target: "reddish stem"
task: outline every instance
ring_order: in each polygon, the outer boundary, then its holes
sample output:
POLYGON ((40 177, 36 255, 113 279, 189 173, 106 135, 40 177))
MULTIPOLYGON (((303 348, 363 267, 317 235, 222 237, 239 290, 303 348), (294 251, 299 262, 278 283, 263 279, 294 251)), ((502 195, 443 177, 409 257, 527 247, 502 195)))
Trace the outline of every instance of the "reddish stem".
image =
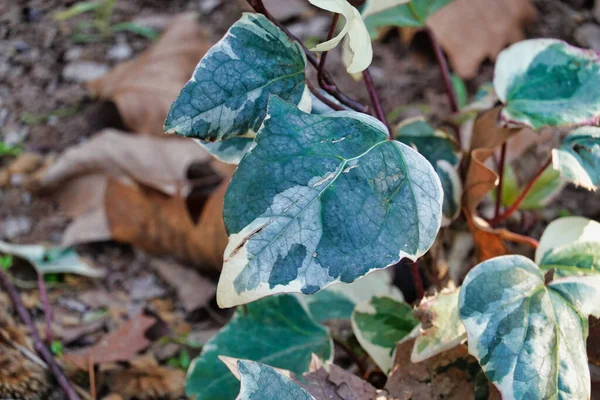
POLYGON ((43 306, 45 316, 46 330, 46 343, 51 343, 53 340, 53 334, 51 325, 52 321, 52 313, 48 298, 48 297, 45 285, 44 278, 43 274, 38 273, 38 288, 40 292, 40 296, 43 306))
MULTIPOLYGON (((442 77, 452 113, 455 113, 459 111, 457 97, 452 84, 449 67, 446 58, 440 45, 432 30, 426 26, 425 30, 431 42, 442 77)), ((462 144, 459 129, 453 125, 454 132, 456 141, 460 149, 462 144)))
POLYGON ((388 130, 389 139, 393 141, 393 135, 392 130, 388 122, 379 97, 374 85, 371 75, 367 67, 363 72, 363 76, 365 83, 367 89, 372 103, 374 108, 375 116, 385 125, 388 130))
MULTIPOLYGON (((328 52, 326 51, 321 54, 320 59, 318 67, 318 82, 322 87, 327 86, 327 81, 326 83, 324 72, 325 74, 325 68, 326 60, 328 52)), ((332 39, 336 29, 339 19, 340 14, 334 13, 332 15, 332 19, 329 31, 327 37, 326 42, 332 39)))
POLYGON ((415 286, 417 297, 417 301, 419 301, 423 298, 425 293, 424 288, 419 269, 419 265, 418 261, 414 262, 411 262, 411 266, 410 266, 414 284, 415 286))
POLYGON ((498 218, 502 201, 502 196, 503 186, 505 167, 507 147, 507 141, 502 146, 501 150, 500 159, 498 166, 499 182, 496 192, 496 202, 495 207, 494 218, 498 218))
POLYGON ((506 220, 516 212, 524 201, 536 182, 541 176, 546 169, 551 165, 552 161, 551 155, 546 162, 542 166, 528 184, 511 206, 498 216, 492 219, 490 222, 491 225, 495 225, 506 220))
POLYGON ((318 88, 316 88, 311 84, 309 80, 306 80, 306 83, 309 89, 313 94, 316 97, 325 104, 333 109, 337 111, 341 111, 345 110, 345 108, 336 103, 332 101, 320 92, 318 88))
POLYGON ((80 400, 80 398, 53 357, 50 351, 43 342, 39 335, 36 327, 22 302, 21 297, 5 272, 0 269, 0 285, 4 287, 9 296, 14 307, 23 322, 28 328, 33 339, 34 347, 36 351, 46 363, 55 377, 57 381, 67 396, 67 400, 80 400))

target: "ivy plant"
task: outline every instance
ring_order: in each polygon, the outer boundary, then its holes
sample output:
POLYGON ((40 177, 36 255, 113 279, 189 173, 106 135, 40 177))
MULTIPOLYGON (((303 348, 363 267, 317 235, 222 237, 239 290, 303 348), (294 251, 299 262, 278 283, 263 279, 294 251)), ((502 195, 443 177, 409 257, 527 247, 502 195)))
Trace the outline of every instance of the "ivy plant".
MULTIPOLYGON (((589 315, 600 316, 600 224, 582 217, 562 218, 548 224, 540 240, 508 231, 513 225, 504 223, 520 211, 546 208, 568 183, 592 191, 600 185, 600 79, 598 54, 554 39, 525 40, 509 47, 497 57, 493 83, 485 84, 469 104, 467 85, 451 74, 432 31, 427 30, 437 56, 451 112, 441 123, 417 116, 391 127, 368 67, 374 58, 371 39, 390 26, 425 28, 429 18, 451 0, 368 0, 358 9, 345 0, 306 0, 332 16, 330 34, 310 50, 274 18, 261 0, 246 0, 255 12, 245 13, 205 55, 167 114, 165 131, 194 139, 218 160, 237 166, 224 197, 223 220, 229 239, 218 284, 217 303, 222 308, 236 307, 231 320, 207 343, 188 369, 187 394, 197 399, 349 399, 348 389, 374 397, 379 392, 366 382, 332 364, 335 346, 350 351, 360 345, 379 370, 387 374, 400 364, 444 359, 444 355, 469 351, 505 399, 589 399, 590 379, 585 349, 589 315), (466 139, 475 134, 472 122, 496 106, 500 117, 486 134, 510 136, 524 129, 562 129, 570 132, 527 183, 517 183, 515 166, 506 163, 506 139, 499 147, 497 191, 483 201, 495 202, 494 216, 485 219, 466 205, 474 189, 465 185, 473 162, 466 139), (469 226, 476 244, 481 246, 481 236, 517 241, 537 248, 534 261, 522 255, 492 256, 478 264, 452 266, 454 284, 442 275, 447 238, 469 226), (327 65, 327 53, 340 45, 346 72, 365 83, 371 105, 342 93, 327 65), (408 265, 417 302, 392 284, 391 266, 397 279, 408 265), (395 360, 398 343, 411 346, 410 360, 395 360), (339 324, 353 328, 342 337, 332 328, 339 324), (434 245, 435 254, 425 256, 434 245)), ((353 357, 360 370, 361 357, 353 357)))

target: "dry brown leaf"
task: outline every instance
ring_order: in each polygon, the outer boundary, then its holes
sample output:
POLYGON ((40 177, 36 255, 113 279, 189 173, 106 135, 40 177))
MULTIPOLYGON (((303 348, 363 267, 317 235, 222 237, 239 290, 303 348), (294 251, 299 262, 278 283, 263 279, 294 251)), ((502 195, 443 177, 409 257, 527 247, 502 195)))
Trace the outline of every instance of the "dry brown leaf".
POLYGON ((15 348, 5 344, 0 344, 0 399, 7 399, 34 400, 42 400, 47 399, 46 394, 50 387, 50 381, 44 369, 38 364, 33 362, 20 351, 15 348))
POLYGON ((522 152, 525 146, 530 143, 531 132, 529 128, 513 129, 499 126, 498 118, 501 108, 497 107, 481 114, 474 123, 471 144, 471 150, 463 194, 463 209, 469 227, 473 235, 474 242, 478 251, 478 259, 482 261, 498 256, 509 254, 502 240, 509 240, 519 242, 523 241, 521 237, 505 229, 494 229, 484 220, 477 216, 477 207, 488 194, 492 190, 498 185, 499 175, 487 166, 486 162, 498 147, 510 140, 519 139, 513 146, 513 151, 522 152))
POLYGON ((183 371, 159 366, 152 356, 142 356, 130 361, 131 367, 119 372, 116 376, 114 384, 112 388, 115 392, 119 393, 124 400, 136 399, 141 400, 175 400, 183 396, 185 384, 185 374, 183 371))
POLYGON ((588 359, 590 363, 600 367, 600 319, 590 316, 589 321, 589 335, 587 341, 587 347, 588 359))
POLYGON ((458 400, 473 399, 475 390, 474 379, 469 373, 469 366, 478 364, 474 357, 469 355, 465 346, 459 346, 419 363, 410 363, 410 357, 414 344, 414 339, 400 343, 397 347, 396 352, 394 366, 389 376, 385 387, 391 396, 400 400, 424 400, 437 399, 458 400))
POLYGON ((196 65, 211 45, 197 22, 197 14, 192 12, 175 17, 161 38, 156 43, 133 60, 120 64, 105 76, 87 84, 93 94, 101 98, 111 100, 117 105, 125 125, 134 132, 163 134, 163 124, 172 103, 191 76, 196 65))
POLYGON ((89 141, 66 152, 38 179, 37 189, 51 191, 57 196, 65 214, 76 219, 68 226, 63 238, 63 245, 68 246, 78 243, 113 239, 134 245, 153 254, 175 256, 180 260, 208 267, 214 271, 220 270, 227 237, 221 216, 223 198, 232 169, 215 161, 199 146, 189 140, 167 136, 132 135, 112 130, 105 130, 89 141), (221 187, 211 194, 216 184, 221 180, 221 175, 225 178, 221 187), (193 165, 195 179, 188 179, 193 165))
POLYGON ((385 397, 379 397, 378 392, 372 385, 350 372, 343 369, 334 364, 328 366, 329 371, 325 368, 317 356, 313 355, 308 373, 303 376, 306 383, 303 383, 304 388, 316 399, 341 400, 371 400, 382 399, 385 397))
POLYGON ((153 318, 149 317, 140 314, 132 319, 124 323, 115 331, 108 334, 92 347, 86 348, 76 352, 70 353, 65 355, 65 360, 81 369, 87 369, 90 361, 95 364, 99 364, 120 361, 128 361, 135 357, 137 353, 147 348, 151 343, 145 338, 145 332, 157 321, 153 318))
POLYGON ((179 298, 187 312, 191 312, 199 308, 206 306, 214 296, 216 289, 215 284, 211 281, 203 277, 196 272, 173 262, 168 262, 160 260, 153 260, 150 265, 156 270, 160 277, 176 290, 179 298))
POLYGON ((464 78, 472 78, 476 76, 480 64, 487 59, 494 60, 500 51, 507 45, 523 40, 525 37, 523 28, 535 19, 536 11, 530 0, 455 0, 434 14, 428 19, 427 23, 448 55, 453 68, 457 74, 464 78))

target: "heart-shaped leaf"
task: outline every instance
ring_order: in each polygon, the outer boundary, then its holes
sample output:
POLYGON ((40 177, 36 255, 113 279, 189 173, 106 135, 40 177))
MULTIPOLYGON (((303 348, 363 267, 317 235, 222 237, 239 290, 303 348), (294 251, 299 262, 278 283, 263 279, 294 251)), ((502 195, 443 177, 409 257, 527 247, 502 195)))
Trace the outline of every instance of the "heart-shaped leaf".
POLYGON ((499 257, 483 262, 469 272, 463 284, 459 298, 459 312, 468 334, 469 352, 478 359, 486 375, 500 390, 505 399, 587 399, 590 395, 590 377, 587 362, 585 343, 588 332, 588 314, 600 316, 600 276, 566 277, 545 285, 543 271, 532 261, 522 256, 513 255, 499 257))
POLYGON ((508 124, 523 124, 536 129, 546 126, 581 125, 593 125, 600 115, 600 59, 596 51, 580 49, 569 45, 565 42, 552 39, 533 39, 516 43, 500 53, 495 67, 494 86, 500 100, 505 104, 500 117, 508 124))
POLYGON ((198 358, 194 360, 188 372, 186 391, 189 396, 195 396, 196 400, 234 399, 239 390, 239 383, 217 356, 225 356, 248 359, 266 363, 275 367, 288 370, 298 375, 308 371, 312 353, 326 360, 332 356, 333 348, 327 329, 316 323, 292 294, 266 298, 238 309, 232 320, 204 345, 202 352, 198 358))
POLYGON ((595 191, 600 184, 600 128, 592 127, 581 127, 570 133, 564 140, 560 148, 553 150, 553 162, 554 168, 560 172, 561 176, 575 184, 584 188, 595 191))
POLYGON ((358 341, 376 363, 385 373, 389 372, 393 365, 393 352, 399 342, 410 334, 419 322, 413 315, 412 307, 401 300, 386 296, 384 297, 372 297, 371 299, 357 305, 352 315, 351 321, 354 333, 358 341))
POLYGON ((421 117, 403 121, 396 129, 395 139, 414 148, 432 164, 441 181, 444 194, 443 205, 443 220, 442 225, 447 226, 452 220, 456 218, 460 210, 460 199, 462 195, 462 185, 457 170, 459 159, 457 149, 454 141, 448 134, 440 130, 435 130, 421 117))
POLYGON ((305 86, 305 75, 306 59, 303 51, 299 44, 289 39, 287 35, 261 14, 246 13, 230 29, 223 39, 210 49, 196 68, 192 77, 173 104, 165 122, 165 130, 170 133, 175 133, 208 141, 218 141, 237 136, 254 136, 265 117, 269 96, 275 94, 310 111, 310 95, 305 86))
POLYGON ((202 146, 206 150, 215 158, 224 163, 237 165, 243 157, 250 149, 253 142, 253 138, 243 137, 233 137, 223 141, 213 142, 209 142, 201 140, 196 140, 196 142, 202 146))
POLYGON ((421 328, 417 337, 415 343, 411 356, 411 362, 415 363, 420 362, 457 346, 466 340, 466 332, 462 323, 459 318, 458 309, 458 302, 459 290, 453 291, 444 291, 432 298, 425 298, 417 308, 416 313, 421 321, 421 328))
POLYGON ((535 259, 540 268, 547 270, 554 269, 557 276, 600 274, 600 223, 581 217, 565 217, 554 221, 546 228, 540 240, 535 259))
POLYGON ((224 255, 225 260, 218 287, 217 300, 221 307, 230 307, 276 293, 297 292, 312 294, 336 282, 350 283, 372 271, 392 265, 405 257, 415 260, 430 248, 440 227, 442 194, 439 178, 427 160, 406 145, 388 140, 384 125, 370 116, 354 112, 338 112, 324 116, 307 115, 293 105, 273 96, 269 106, 268 114, 251 150, 243 159, 233 177, 225 197, 223 216, 229 235, 229 243, 224 255))
POLYGON ((377 38, 381 29, 392 26, 401 27, 424 27, 428 17, 453 0, 412 0, 409 2, 390 2, 390 6, 384 8, 378 5, 382 0, 368 0, 363 11, 363 16, 366 25, 372 38, 377 38), (398 4, 394 5, 394 3, 407 3, 405 4, 398 4))
POLYGON ((232 371, 240 380, 241 384, 241 388, 236 400, 266 400, 270 399, 275 400, 315 400, 310 394, 281 371, 267 365, 247 360, 236 360, 236 365, 237 371, 232 371))
MULTIPOLYGON (((525 199, 518 209, 523 210, 535 210, 544 208, 558 196, 564 188, 567 183, 565 179, 561 178, 559 172, 549 165, 540 176, 528 192, 525 199)), ((520 186, 514 170, 510 165, 505 165, 504 174, 502 196, 502 204, 507 207, 514 203, 524 189, 520 186)), ((490 193, 490 198, 495 199, 496 189, 490 193)))

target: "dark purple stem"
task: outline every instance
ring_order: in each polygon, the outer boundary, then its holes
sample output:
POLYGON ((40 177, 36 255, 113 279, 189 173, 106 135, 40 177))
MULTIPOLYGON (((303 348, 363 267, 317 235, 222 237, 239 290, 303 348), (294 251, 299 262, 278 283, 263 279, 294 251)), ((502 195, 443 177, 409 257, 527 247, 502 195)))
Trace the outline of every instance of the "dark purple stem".
MULTIPOLYGON (((425 30, 431 42, 442 77, 452 113, 458 112, 459 110, 456 94, 453 87, 450 74, 450 70, 446 58, 440 45, 432 30, 426 26, 425 30)), ((453 126, 455 137, 460 149, 461 147, 461 138, 459 129, 455 126, 453 126)))
POLYGON ((341 111, 345 110, 345 108, 336 103, 332 101, 321 93, 318 88, 316 88, 311 84, 309 80, 306 80, 306 83, 309 89, 313 94, 316 97, 325 104, 331 108, 337 111, 341 111))
POLYGON ((381 104, 380 99, 374 85, 371 75, 367 67, 363 72, 363 78, 374 108, 375 116, 387 127, 388 131, 389 139, 393 141, 393 135, 392 130, 386 118, 385 113, 381 104))
MULTIPOLYGON (((326 60, 328 52, 325 51, 321 54, 318 67, 318 80, 320 87, 324 87, 328 85, 325 79, 325 68, 326 60)), ((332 39, 336 29, 339 19, 339 14, 333 12, 332 19, 329 31, 326 40, 328 41, 332 39)))
POLYGON ((496 202, 495 207, 494 218, 498 218, 502 201, 502 197, 503 185, 505 169, 506 156, 507 148, 507 141, 502 146, 501 150, 500 159, 498 166, 499 182, 496 192, 496 202))
POLYGON ((29 328, 34 344, 34 349, 46 363, 59 384, 67 396, 68 400, 80 400, 80 398, 64 374, 62 370, 57 364, 50 351, 43 342, 39 335, 36 327, 22 302, 21 297, 5 272, 0 269, 0 285, 4 287, 9 296, 14 307, 24 324, 29 328))
POLYGON ((417 300, 419 301, 423 298, 425 293, 424 288, 423 281, 422 281, 419 269, 419 264, 418 260, 415 262, 411 262, 411 273, 415 287, 417 296, 417 300))
POLYGON ((47 292, 44 280, 43 274, 38 273, 38 286, 40 293, 40 297, 43 305, 45 317, 46 327, 46 343, 51 343, 53 340, 53 334, 51 326, 52 322, 52 313, 48 298, 47 292))

